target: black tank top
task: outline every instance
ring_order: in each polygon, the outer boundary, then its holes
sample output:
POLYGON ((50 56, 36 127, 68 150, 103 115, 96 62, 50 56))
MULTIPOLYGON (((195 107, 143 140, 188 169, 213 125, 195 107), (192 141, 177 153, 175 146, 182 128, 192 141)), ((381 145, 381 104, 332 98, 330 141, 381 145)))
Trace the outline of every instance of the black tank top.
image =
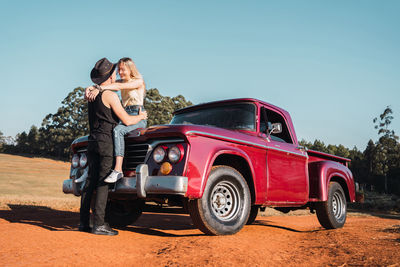
POLYGON ((119 120, 117 116, 112 109, 105 106, 102 100, 102 93, 99 93, 93 102, 88 102, 89 125, 90 129, 89 141, 99 141, 111 143, 113 142, 113 131, 114 127, 118 124, 119 120))

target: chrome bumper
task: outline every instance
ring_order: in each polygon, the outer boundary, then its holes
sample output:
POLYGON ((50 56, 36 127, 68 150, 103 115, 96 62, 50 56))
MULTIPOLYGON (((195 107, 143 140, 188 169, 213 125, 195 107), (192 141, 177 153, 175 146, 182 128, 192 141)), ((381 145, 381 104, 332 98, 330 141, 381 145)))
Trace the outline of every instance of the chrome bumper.
MULTIPOLYGON (((136 169, 136 177, 123 177, 117 181, 113 190, 111 191, 117 193, 136 194, 140 198, 145 198, 149 194, 161 194, 186 195, 188 183, 188 178, 183 176, 148 176, 148 168, 147 164, 139 164, 136 169)), ((67 194, 71 193, 77 196, 80 195, 85 182, 75 183, 73 179, 68 179, 63 181, 63 192, 67 194)))

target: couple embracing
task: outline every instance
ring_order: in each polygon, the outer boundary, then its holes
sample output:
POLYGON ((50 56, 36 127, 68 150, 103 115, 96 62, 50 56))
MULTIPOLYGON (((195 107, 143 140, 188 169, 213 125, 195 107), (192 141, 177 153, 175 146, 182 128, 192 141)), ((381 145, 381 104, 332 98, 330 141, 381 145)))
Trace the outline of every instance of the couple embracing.
POLYGON ((82 193, 80 213, 80 221, 79 230, 101 235, 115 235, 119 233, 112 229, 104 220, 108 194, 109 184, 114 183, 123 176, 122 167, 124 152, 124 135, 129 132, 138 128, 145 128, 147 124, 147 113, 143 108, 145 93, 145 84, 132 59, 128 58, 122 58, 115 65, 105 58, 101 58, 95 65, 91 72, 90 77, 95 84, 85 89, 85 97, 88 101, 88 112, 90 133, 88 147, 89 175, 82 193), (92 195, 96 191, 93 229, 89 226, 92 195), (114 91, 121 91, 122 105, 118 96, 114 91), (120 75, 120 80, 116 80, 116 71, 120 75))

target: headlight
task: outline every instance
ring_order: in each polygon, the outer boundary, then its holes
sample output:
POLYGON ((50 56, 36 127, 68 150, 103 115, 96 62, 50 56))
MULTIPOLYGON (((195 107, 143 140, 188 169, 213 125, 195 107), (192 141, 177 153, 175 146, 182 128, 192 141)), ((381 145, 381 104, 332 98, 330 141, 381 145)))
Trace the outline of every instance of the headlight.
POLYGON ((160 163, 164 160, 165 156, 166 153, 164 148, 162 146, 158 146, 154 151, 153 154, 153 158, 156 163, 160 163))
POLYGON ((78 154, 74 154, 72 158, 72 159, 71 163, 73 168, 77 168, 79 165, 79 158, 78 154))
POLYGON ((178 144, 179 145, 173 146, 169 148, 168 157, 171 163, 176 163, 180 161, 183 157, 183 148, 182 146, 178 144))
POLYGON ((79 164, 81 168, 85 167, 87 163, 87 157, 85 153, 82 153, 80 157, 79 164))

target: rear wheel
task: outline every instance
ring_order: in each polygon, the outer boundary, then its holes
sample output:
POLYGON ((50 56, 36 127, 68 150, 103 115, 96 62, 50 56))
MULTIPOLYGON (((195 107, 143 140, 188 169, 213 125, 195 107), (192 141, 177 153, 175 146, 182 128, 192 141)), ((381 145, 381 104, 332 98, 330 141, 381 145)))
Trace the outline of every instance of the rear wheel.
POLYGON ((145 202, 143 200, 125 201, 120 201, 112 200, 107 203, 106 211, 105 220, 109 223, 111 227, 124 227, 128 225, 132 224, 141 216, 144 206, 145 202))
POLYGON ((188 201, 188 209, 194 225, 206 234, 213 235, 227 235, 236 233, 245 225, 249 217, 251 201, 249 188, 242 175, 236 169, 226 166, 214 166, 211 171, 202 198, 188 201))
POLYGON ((328 195, 328 200, 324 202, 317 203, 316 208, 317 217, 321 225, 322 226, 327 229, 334 229, 343 227, 345 223, 347 214, 346 199, 344 192, 342 188, 339 183, 335 182, 331 182, 329 186, 328 195))

